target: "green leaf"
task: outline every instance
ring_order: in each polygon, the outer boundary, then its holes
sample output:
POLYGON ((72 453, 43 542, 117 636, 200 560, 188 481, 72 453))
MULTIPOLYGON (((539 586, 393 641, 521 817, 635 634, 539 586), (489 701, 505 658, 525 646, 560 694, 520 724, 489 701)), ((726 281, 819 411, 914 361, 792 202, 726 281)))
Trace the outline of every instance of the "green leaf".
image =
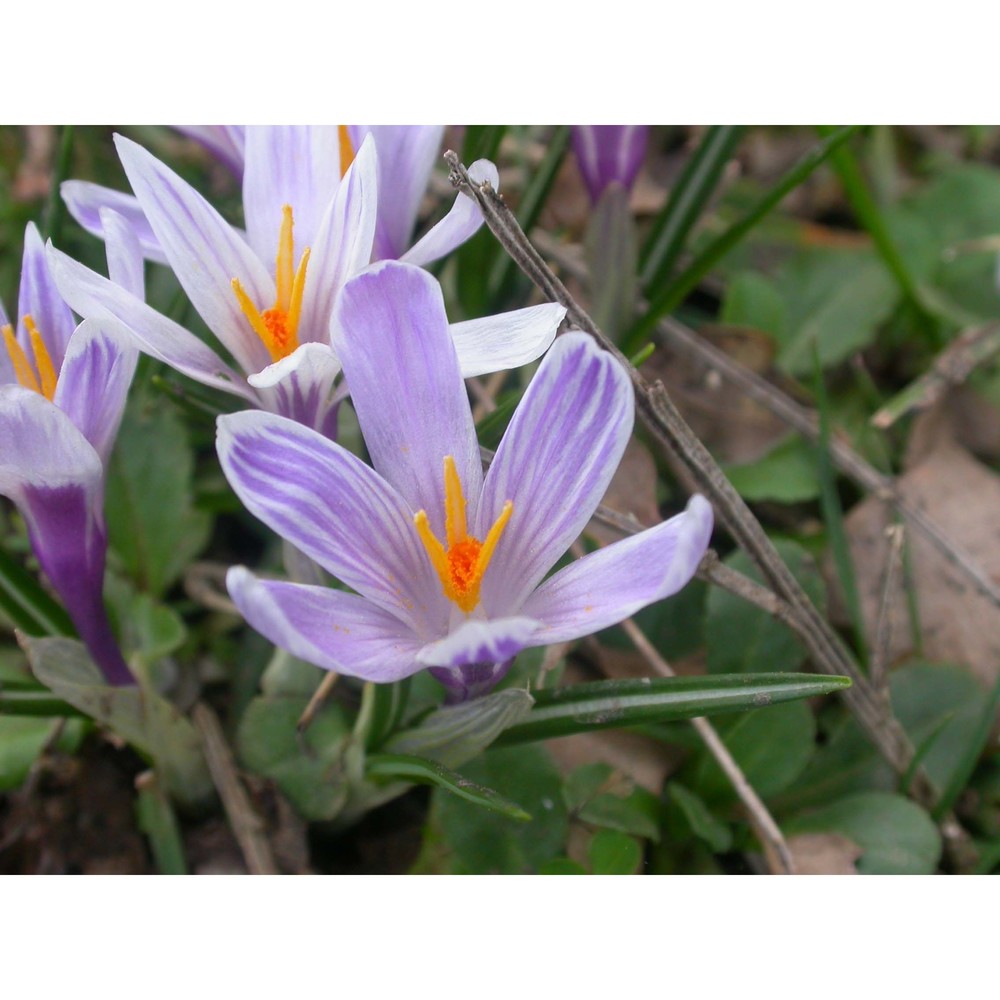
MULTIPOLYGON (((746 672, 775 672, 796 670, 806 658, 806 650, 796 635, 785 625, 754 605, 720 588, 712 588, 708 595, 706 617, 707 663, 709 671, 714 674, 746 672)), ((822 579, 812 556, 796 543, 783 539, 774 539, 775 548, 815 605, 825 607, 825 591, 822 579)), ((725 565, 759 582, 764 578, 746 554, 738 550, 724 560, 725 565)))
POLYGON ((529 822, 516 822, 486 811, 453 795, 435 792, 433 813, 436 824, 461 869, 468 872, 515 874, 534 871, 555 857, 564 854, 569 821, 562 799, 560 774, 546 751, 539 747, 529 746, 489 751, 462 768, 468 781, 494 789, 503 796, 520 804, 532 818, 529 822))
POLYGON ((720 322, 727 325, 751 328, 770 334, 780 341, 783 337, 787 322, 786 300, 772 280, 756 272, 742 272, 734 277, 727 285, 720 313, 720 322))
POLYGON ((659 840, 659 803, 656 797, 644 788, 634 788, 626 797, 609 792, 598 794, 579 807, 577 817, 584 823, 655 841, 659 840))
POLYGON ((355 725, 355 732, 362 735, 365 749, 369 751, 377 750, 394 732, 406 711, 412 678, 408 677, 396 683, 386 684, 366 683, 362 695, 362 707, 355 725))
MULTIPOLYGON (((812 712, 804 702, 795 702, 749 713, 719 725, 720 736, 749 783, 763 797, 772 796, 790 785, 805 769, 815 749, 815 724, 812 712)), ((736 796, 731 783, 707 749, 703 749, 692 767, 688 782, 697 793, 710 803, 734 801, 736 796)))
POLYGON ((351 731, 350 719, 338 704, 328 702, 317 714, 304 735, 298 732, 297 723, 309 700, 305 697, 259 697, 250 703, 240 723, 236 743, 241 762, 251 771, 274 780, 302 816, 310 820, 330 820, 336 817, 347 802, 349 791, 344 762, 344 750, 351 731))
POLYGON ((577 733, 735 711, 830 693, 850 686, 848 678, 787 674, 758 674, 743 676, 645 678, 633 680, 595 682, 535 692, 535 705, 526 721, 508 728, 495 743, 505 746, 577 733))
POLYGON ((603 830, 595 834, 590 843, 588 851, 588 856, 594 875, 629 875, 636 874, 642 863, 642 846, 633 838, 617 831, 603 830))
POLYGON ((762 457, 750 463, 726 467, 724 471, 732 484, 744 499, 751 501, 769 500, 784 503, 797 503, 814 499, 819 495, 820 490, 816 464, 815 449, 796 434, 778 444, 762 457))
POLYGON ((387 753, 413 755, 431 759, 449 767, 456 767, 477 756, 490 746, 503 731, 527 717, 534 703, 532 696, 523 688, 504 689, 466 703, 438 708, 420 722, 417 727, 397 734, 387 741, 384 748, 387 753))
POLYGON ((167 796, 152 772, 145 772, 137 781, 136 817, 139 827, 149 840, 155 862, 161 874, 170 875, 187 875, 188 871, 183 842, 175 813, 167 796))
MULTIPOLYGON (((9 791, 19 787, 27 776, 34 762, 54 733, 59 720, 51 718, 30 718, 0 717, 0 792, 9 791)), ((78 721, 69 724, 59 741, 60 749, 73 749, 82 737, 83 724, 78 721)))
POLYGON ((871 249, 805 248, 791 257, 775 276, 776 287, 789 307, 777 360, 778 365, 790 374, 799 376, 812 373, 816 355, 823 369, 837 364, 873 341, 878 329, 898 307, 900 300, 898 286, 871 249))
POLYGON ((126 687, 109 687, 97 667, 90 659, 81 643, 65 638, 21 639, 35 676, 58 697, 106 727, 154 762, 172 796, 184 803, 198 803, 211 794, 213 788, 202 751, 200 737, 189 720, 180 714, 174 706, 150 687, 143 684, 126 687))
POLYGON ((642 253, 642 285, 647 288, 654 288, 666 282, 672 274, 690 232, 712 197, 726 165, 731 158, 744 130, 743 126, 713 126, 707 129, 697 149, 690 158, 671 190, 670 196, 664 208, 654 221, 642 253))
POLYGON ((125 645, 139 652, 147 664, 152 664, 176 651, 183 643, 188 633, 182 619, 172 608, 158 603, 147 594, 139 593, 134 595, 128 605, 127 618, 123 625, 126 638, 125 645))
POLYGON ((931 874, 935 872, 941 852, 941 840, 936 827, 927 814, 915 804, 901 796, 872 792, 848 796, 815 811, 787 822, 784 826, 785 834, 835 832, 847 837, 865 851, 857 863, 859 874, 931 874))
POLYGON ((0 609, 10 620, 13 625, 29 635, 75 635, 75 630, 67 613, 44 589, 36 578, 0 546, 0 609))
POLYGON ((110 542, 129 574, 141 589, 159 597, 174 583, 189 563, 204 547, 211 525, 208 515, 194 509, 192 501, 193 458, 185 429, 172 407, 164 405, 162 397, 151 398, 140 394, 131 401, 120 429, 108 472, 105 506, 110 542))
POLYGON ((675 779, 668 784, 667 793, 672 803, 693 835, 702 841, 715 853, 723 853, 730 850, 733 842, 732 833, 727 825, 714 816, 701 798, 675 779))
POLYGON ((420 757, 396 754, 369 755, 366 760, 366 775, 372 779, 382 778, 433 785, 477 806, 496 812, 509 819, 521 822, 530 821, 531 816, 515 803, 508 800, 492 789, 475 783, 439 763, 420 757))

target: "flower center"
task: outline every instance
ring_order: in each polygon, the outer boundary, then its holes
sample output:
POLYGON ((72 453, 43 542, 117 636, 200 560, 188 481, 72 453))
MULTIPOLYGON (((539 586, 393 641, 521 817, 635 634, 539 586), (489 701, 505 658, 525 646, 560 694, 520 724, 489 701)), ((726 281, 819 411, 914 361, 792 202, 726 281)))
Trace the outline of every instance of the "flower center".
POLYGON ((57 376, 52 360, 39 331, 30 315, 24 315, 23 322, 29 334, 34 360, 34 367, 25 351, 16 338, 11 324, 5 325, 2 330, 5 346, 13 366, 18 383, 52 401, 56 390, 57 376))
POLYGON ((466 503, 453 457, 449 455, 444 458, 444 473, 446 508, 446 546, 439 541, 430 528, 426 512, 422 510, 413 517, 416 529, 441 582, 444 594, 468 615, 478 604, 481 582, 503 531, 512 514, 513 504, 509 499, 483 542, 467 534, 466 503))
POLYGON ((291 205, 284 205, 276 262, 276 301, 274 306, 261 312, 245 292, 238 278, 232 278, 232 285, 242 311, 268 350, 274 363, 294 352, 299 345, 297 331, 301 310, 310 249, 305 247, 296 270, 294 263, 293 215, 291 205))

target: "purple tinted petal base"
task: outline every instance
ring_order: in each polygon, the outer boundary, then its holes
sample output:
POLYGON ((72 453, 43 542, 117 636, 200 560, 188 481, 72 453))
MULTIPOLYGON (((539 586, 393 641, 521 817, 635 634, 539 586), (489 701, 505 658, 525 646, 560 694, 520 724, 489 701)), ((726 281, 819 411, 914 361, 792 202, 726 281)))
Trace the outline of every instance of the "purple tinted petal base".
POLYGON ((447 689, 446 704, 456 704, 465 702, 487 695, 506 675, 513 662, 513 657, 501 663, 482 663, 453 668, 430 668, 429 673, 447 689))

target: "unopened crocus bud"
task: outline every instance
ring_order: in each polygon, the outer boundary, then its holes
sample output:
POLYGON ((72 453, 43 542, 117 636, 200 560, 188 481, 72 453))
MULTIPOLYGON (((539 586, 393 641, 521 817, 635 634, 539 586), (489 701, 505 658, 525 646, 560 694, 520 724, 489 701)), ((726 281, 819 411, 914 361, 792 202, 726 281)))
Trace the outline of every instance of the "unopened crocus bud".
POLYGON ((633 183, 644 158, 650 127, 646 125, 596 125, 592 126, 572 126, 572 142, 581 172, 588 188, 592 202, 596 204, 606 187, 616 180, 628 190, 633 183))

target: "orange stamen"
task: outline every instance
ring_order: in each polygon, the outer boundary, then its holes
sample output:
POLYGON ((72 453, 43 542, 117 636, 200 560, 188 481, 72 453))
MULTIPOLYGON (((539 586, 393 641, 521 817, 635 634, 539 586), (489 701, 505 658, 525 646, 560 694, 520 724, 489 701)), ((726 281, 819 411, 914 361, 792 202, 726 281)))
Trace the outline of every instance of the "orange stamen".
POLYGON ((309 247, 304 249, 297 270, 294 265, 293 215, 291 206, 284 205, 276 261, 276 301, 274 306, 261 312, 245 292, 238 278, 232 278, 232 285, 241 309, 275 362, 293 353, 299 345, 297 330, 301 314, 306 274, 310 253, 309 247))
POLYGON ((54 398, 57 382, 57 374, 43 339, 30 315, 26 315, 23 320, 29 335, 35 362, 33 367, 28 355, 17 340, 11 325, 5 325, 2 329, 5 346, 12 363, 16 379, 20 385, 43 396, 50 401, 54 398))
POLYGON ((430 527, 426 512, 422 510, 415 515, 414 522, 421 541, 441 582, 444 594, 468 615, 478 604, 482 580, 503 531, 512 514, 513 504, 508 500, 483 542, 467 534, 466 503, 453 457, 445 456, 444 463, 446 531, 447 549, 436 537, 430 527))
POLYGON ((340 160, 340 170, 341 178, 343 178, 354 159, 356 154, 352 143, 347 125, 339 125, 338 129, 340 160))

